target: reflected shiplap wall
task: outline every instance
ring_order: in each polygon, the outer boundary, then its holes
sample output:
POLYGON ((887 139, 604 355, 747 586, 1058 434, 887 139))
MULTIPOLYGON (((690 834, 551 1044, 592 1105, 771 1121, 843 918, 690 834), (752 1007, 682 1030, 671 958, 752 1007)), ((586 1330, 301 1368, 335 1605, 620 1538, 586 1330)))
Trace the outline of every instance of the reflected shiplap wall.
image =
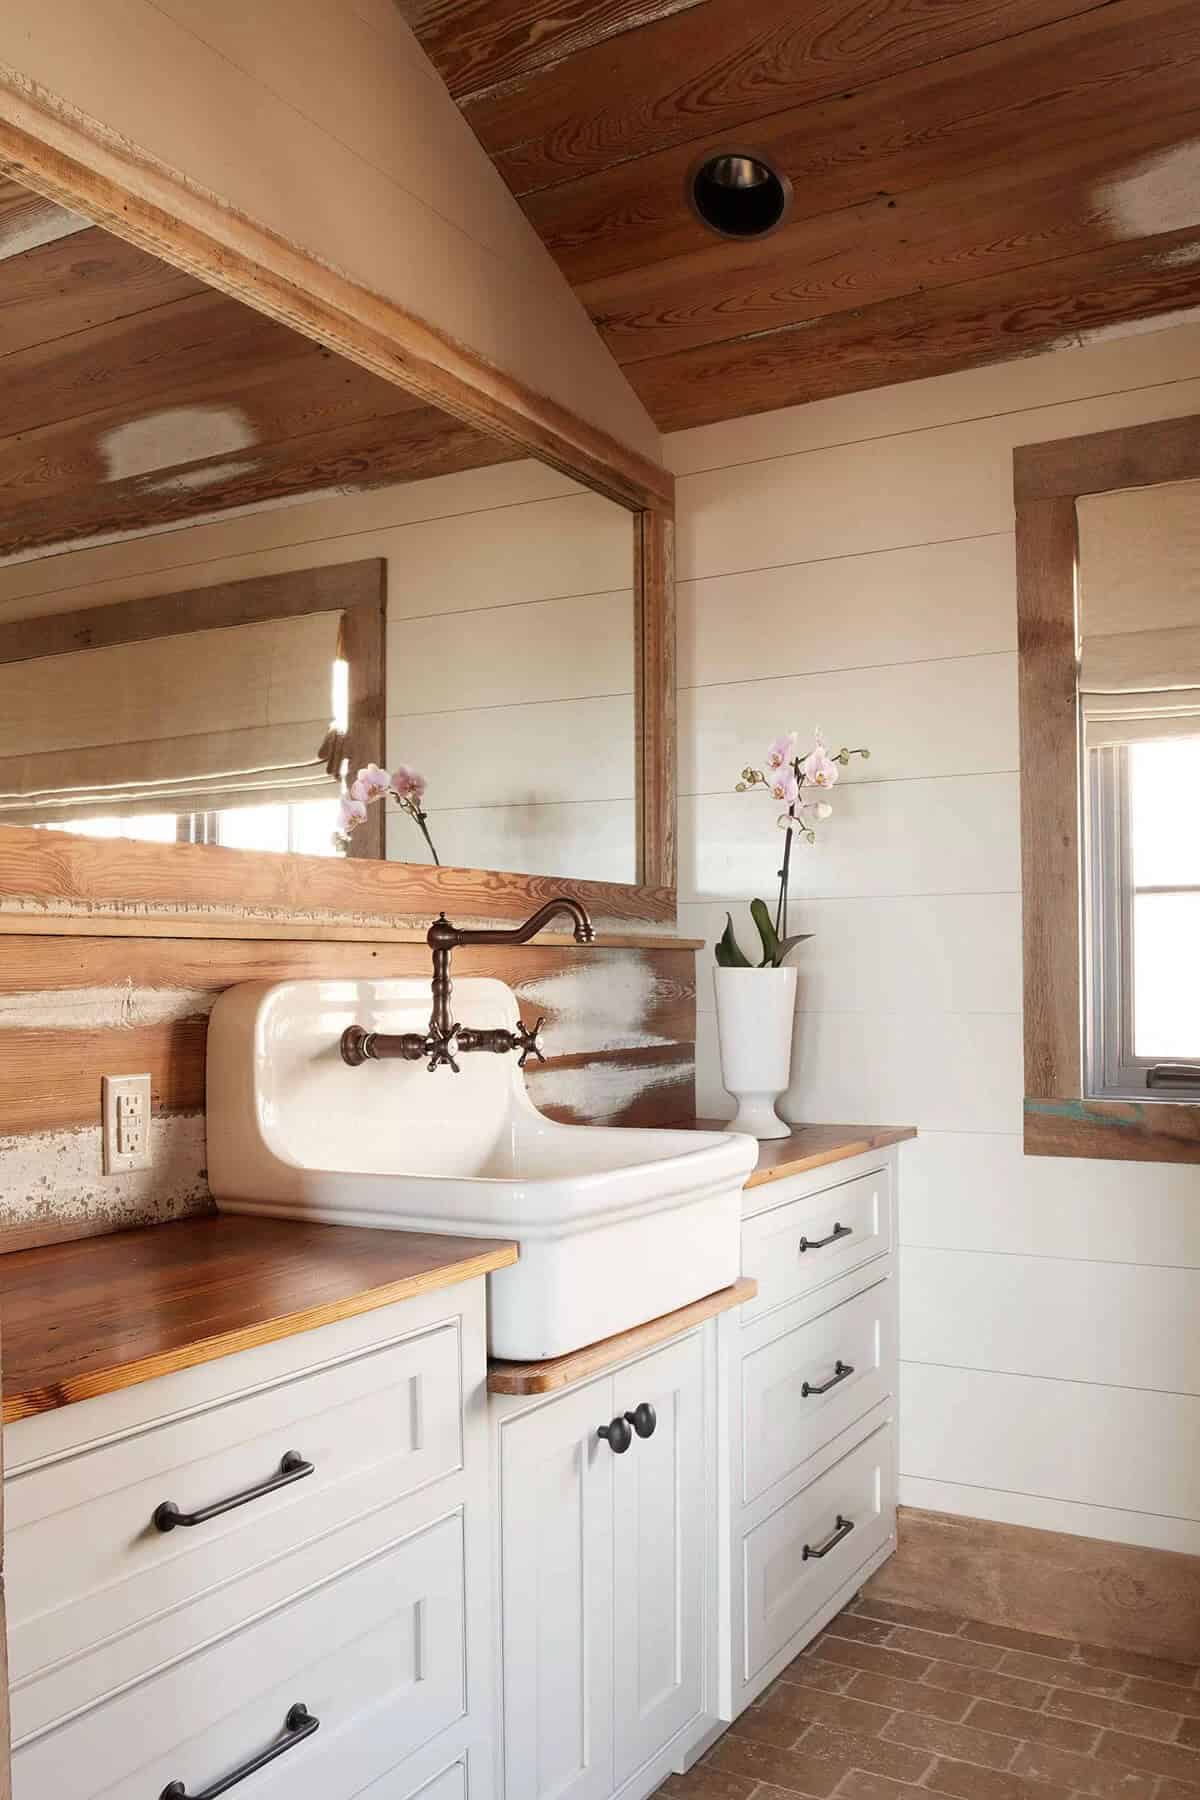
MULTIPOLYGON (((761 758, 776 728, 823 726, 835 744, 870 745, 871 762, 853 766, 819 846, 798 853, 793 927, 817 934, 802 950, 791 1116, 917 1124, 922 1136, 903 1151, 902 1497, 913 1505, 1200 1553, 1200 1169, 1023 1158, 1018 761, 1011 452, 1014 445, 1200 411, 1200 327, 1185 327, 682 433, 667 442, 680 482, 681 931, 713 940, 729 907, 771 889, 781 843, 769 800, 731 791, 741 766, 761 758)), ((701 1112, 729 1113, 719 1076, 708 956, 698 970, 698 1101, 701 1112)))
MULTIPOLYGON (((356 494, 340 494, 10 566, 0 565, 0 620, 97 605, 361 558, 386 557, 388 567, 387 759, 412 764, 427 774, 435 840, 443 863, 618 881, 635 881, 633 527, 630 513, 530 461, 356 494)), ((389 821, 388 854, 401 860, 429 860, 412 822, 396 814, 389 821)))

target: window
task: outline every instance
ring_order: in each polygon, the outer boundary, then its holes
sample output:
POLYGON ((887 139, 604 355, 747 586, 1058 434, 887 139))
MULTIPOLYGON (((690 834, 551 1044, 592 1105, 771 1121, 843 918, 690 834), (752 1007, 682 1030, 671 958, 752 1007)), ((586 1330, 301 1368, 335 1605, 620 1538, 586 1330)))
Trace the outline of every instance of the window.
POLYGON ((1110 745, 1088 751, 1089 1019, 1088 1064, 1093 1097, 1193 1097, 1200 1086, 1200 835, 1193 829, 1200 786, 1200 737, 1196 735, 1110 745))
POLYGON ((241 849, 321 856, 345 855, 334 843, 339 801, 336 796, 317 800, 236 807, 220 811, 131 815, 126 817, 105 815, 52 822, 42 828, 106 838, 127 838, 145 841, 214 844, 241 849))

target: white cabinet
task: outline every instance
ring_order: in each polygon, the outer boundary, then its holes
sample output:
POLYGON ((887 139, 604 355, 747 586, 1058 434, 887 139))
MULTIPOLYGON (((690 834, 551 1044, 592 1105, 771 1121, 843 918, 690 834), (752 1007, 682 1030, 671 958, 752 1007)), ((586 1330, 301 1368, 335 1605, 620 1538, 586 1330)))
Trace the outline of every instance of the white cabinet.
POLYGON ((716 1444, 718 1333, 722 1320, 713 1321, 605 1375, 539 1401, 493 1400, 501 1501, 499 1521, 503 1723, 502 1769, 505 1800, 632 1800, 650 1793, 714 1722, 709 1652, 716 1626, 716 1444))
POLYGON ((196 1794, 272 1750, 277 1754, 246 1782, 247 1800, 354 1800, 367 1790, 385 1800, 455 1797, 491 1795, 492 1710, 484 1290, 482 1278, 12 1424, 6 1431, 5 1494, 11 1571, 13 1800, 145 1800, 176 1782, 196 1794), (155 1517, 169 1500, 188 1516, 165 1531, 155 1517), (290 1451, 303 1461, 296 1478, 280 1480, 290 1451))
POLYGON ((897 1481, 895 1443, 897 1386, 895 1220, 897 1156, 893 1149, 747 1190, 742 1267, 759 1281, 759 1295, 742 1309, 732 1351, 732 1504, 729 1529, 730 1605, 729 1710, 736 1715, 762 1691, 894 1549, 897 1481))

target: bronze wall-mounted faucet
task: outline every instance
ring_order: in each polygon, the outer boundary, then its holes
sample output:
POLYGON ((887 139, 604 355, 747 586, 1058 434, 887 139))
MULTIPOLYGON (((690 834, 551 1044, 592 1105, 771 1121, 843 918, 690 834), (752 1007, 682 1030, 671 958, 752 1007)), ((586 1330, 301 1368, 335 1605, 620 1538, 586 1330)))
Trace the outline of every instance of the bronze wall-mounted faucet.
POLYGON ((505 1028, 479 1029, 461 1026, 451 1018, 451 951, 462 945, 525 944, 554 918, 564 914, 573 920, 575 943, 592 944, 595 934, 587 910, 572 896, 561 896, 547 902, 519 928, 459 928, 450 923, 443 912, 431 926, 426 936, 433 955, 432 1010, 428 1033, 372 1033, 357 1025, 348 1026, 340 1040, 342 1058, 351 1066, 360 1066, 364 1061, 392 1058, 415 1061, 427 1058, 430 1072, 445 1064, 458 1073, 458 1054, 485 1051, 501 1054, 520 1051, 519 1064, 524 1067, 530 1055, 544 1061, 540 1043, 541 1018, 531 1032, 521 1023, 514 1032, 505 1028))

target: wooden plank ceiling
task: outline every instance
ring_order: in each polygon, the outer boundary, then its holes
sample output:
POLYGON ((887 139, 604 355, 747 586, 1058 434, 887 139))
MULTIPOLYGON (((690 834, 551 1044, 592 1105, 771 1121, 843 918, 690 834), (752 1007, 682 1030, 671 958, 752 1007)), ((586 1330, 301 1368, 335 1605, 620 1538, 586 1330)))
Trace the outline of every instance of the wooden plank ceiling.
POLYGON ((258 507, 310 494, 401 482, 514 459, 520 452, 410 398, 405 392, 9 181, 0 180, 0 561, 45 554, 74 542, 118 537, 210 516, 232 507, 258 507))
POLYGON ((585 304, 660 428, 677 428, 1013 357, 1200 305, 1200 7, 1195 0, 565 0, 397 0, 466 117, 585 304), (722 241, 694 220, 684 199, 685 178, 696 158, 720 149, 750 149, 773 158, 795 185, 788 222, 758 243, 722 241))

